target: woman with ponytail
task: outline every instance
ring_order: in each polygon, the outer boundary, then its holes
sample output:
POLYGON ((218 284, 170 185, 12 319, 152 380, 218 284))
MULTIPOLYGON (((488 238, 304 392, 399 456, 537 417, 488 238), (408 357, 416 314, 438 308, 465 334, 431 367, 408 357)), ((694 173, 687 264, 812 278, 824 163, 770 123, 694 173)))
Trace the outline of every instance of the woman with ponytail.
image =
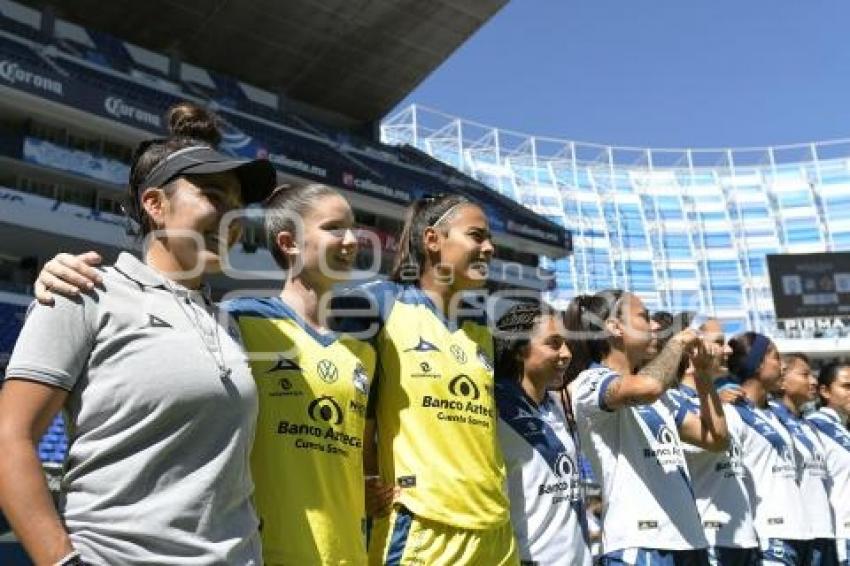
MULTIPOLYGON (((245 355, 226 327, 220 326, 218 315, 202 282, 205 274, 220 271, 221 257, 239 236, 239 224, 222 225, 228 211, 263 199, 275 185, 275 171, 267 161, 236 161, 214 149, 220 139, 214 117, 195 105, 182 104, 169 111, 170 136, 140 143, 131 166, 127 211, 146 243, 142 260, 123 252, 113 266, 88 272, 101 282, 87 294, 54 297, 55 306, 35 305, 28 316, 7 368, 7 376, 0 397, 0 505, 33 561, 38 564, 259 564, 261 560, 258 523, 251 504, 252 485, 248 460, 257 414, 257 393, 245 355), (70 435, 58 513, 53 506, 34 447, 55 414, 64 409, 70 435)), ((57 277, 44 280, 58 291, 74 289, 57 277)))
POLYGON ((639 297, 623 291, 612 290, 575 298, 568 307, 566 321, 573 358, 566 377, 577 376, 573 401, 580 438, 596 477, 601 479, 604 503, 602 565, 703 566, 708 564, 707 544, 695 503, 681 440, 715 451, 725 450, 728 436, 720 402, 715 393, 710 372, 721 353, 716 346, 703 343, 693 331, 685 330, 671 337, 651 363, 636 371, 646 358, 646 350, 651 340, 649 315, 639 297), (690 356, 695 368, 700 405, 698 412, 691 412, 688 405, 674 403, 667 390, 676 386, 678 367, 683 356, 690 356))
POLYGON ((465 300, 464 293, 483 288, 494 249, 486 215, 482 208, 461 196, 451 195, 419 200, 409 207, 391 280, 370 284, 338 301, 340 321, 367 323, 378 353, 375 381, 371 389, 370 414, 377 420, 378 470, 384 483, 401 489, 390 516, 375 521, 371 536, 369 552, 371 564, 517 564, 517 554, 509 520, 508 501, 504 488, 505 464, 496 436, 497 414, 494 398, 493 341, 483 308, 465 300))
POLYGON ((738 384, 746 396, 733 405, 746 426, 741 441, 742 462, 746 470, 745 483, 752 506, 753 518, 759 541, 762 564, 793 566, 806 565, 810 551, 810 526, 802 515, 805 507, 797 481, 797 471, 792 436, 769 406, 769 395, 781 395, 782 387, 781 360, 776 346, 767 336, 754 332, 747 332, 729 339, 730 352, 727 363, 731 379, 738 384))
POLYGON ((580 446, 564 377, 571 355, 567 345, 562 315, 541 302, 517 304, 509 309, 496 323, 496 400, 499 414, 498 429, 500 442, 506 461, 512 522, 521 562, 549 566, 564 564, 590 566, 591 556, 582 482, 578 460, 580 446))
POLYGON ((841 566, 850 566, 850 432, 847 427, 850 416, 850 364, 834 362, 822 367, 818 375, 818 392, 820 400, 819 409, 807 415, 806 419, 815 426, 825 448, 828 477, 829 498, 835 522, 838 561, 841 566))

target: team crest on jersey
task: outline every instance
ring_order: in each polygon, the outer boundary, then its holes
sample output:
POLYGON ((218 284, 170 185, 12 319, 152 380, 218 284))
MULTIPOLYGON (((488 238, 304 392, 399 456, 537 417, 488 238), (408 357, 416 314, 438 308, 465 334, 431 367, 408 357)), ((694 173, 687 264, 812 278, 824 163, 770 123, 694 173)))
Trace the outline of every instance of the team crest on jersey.
POLYGON ((456 344, 452 344, 450 347, 450 351, 455 360, 460 364, 465 364, 467 361, 467 357, 465 352, 460 346, 456 344))
POLYGON ((494 372, 494 366, 493 362, 481 346, 478 346, 477 351, 477 355, 478 359, 488 372, 494 372))
POLYGON ((368 376, 362 364, 357 363, 353 371, 352 379, 355 389, 360 393, 364 395, 368 394, 369 385, 368 376))
POLYGON ((336 382, 338 378, 338 368, 333 362, 327 359, 321 359, 317 365, 317 373, 322 380, 329 384, 336 382))

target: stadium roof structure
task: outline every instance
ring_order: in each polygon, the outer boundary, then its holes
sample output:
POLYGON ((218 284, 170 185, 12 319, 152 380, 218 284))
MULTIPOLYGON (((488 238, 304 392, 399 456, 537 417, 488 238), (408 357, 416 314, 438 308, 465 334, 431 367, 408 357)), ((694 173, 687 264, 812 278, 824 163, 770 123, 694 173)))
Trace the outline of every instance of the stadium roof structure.
POLYGON ((55 0, 21 0, 25 3, 42 9, 50 8, 57 16, 113 35, 155 51, 179 54, 184 61, 244 80, 293 100, 303 102, 349 119, 353 125, 374 123, 385 115, 505 4, 507 0, 304 0, 254 0, 250 2, 191 0, 111 0, 77 0, 68 3, 55 0))

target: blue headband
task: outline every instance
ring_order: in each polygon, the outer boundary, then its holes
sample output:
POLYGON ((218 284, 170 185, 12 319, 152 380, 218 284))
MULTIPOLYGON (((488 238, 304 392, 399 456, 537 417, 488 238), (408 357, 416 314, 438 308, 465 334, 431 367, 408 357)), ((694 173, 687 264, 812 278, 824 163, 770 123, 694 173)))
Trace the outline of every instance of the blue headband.
POLYGON ((743 363, 736 372, 737 377, 742 382, 751 377, 757 372, 763 361, 767 351, 771 343, 770 339, 763 335, 756 333, 750 351, 743 363))

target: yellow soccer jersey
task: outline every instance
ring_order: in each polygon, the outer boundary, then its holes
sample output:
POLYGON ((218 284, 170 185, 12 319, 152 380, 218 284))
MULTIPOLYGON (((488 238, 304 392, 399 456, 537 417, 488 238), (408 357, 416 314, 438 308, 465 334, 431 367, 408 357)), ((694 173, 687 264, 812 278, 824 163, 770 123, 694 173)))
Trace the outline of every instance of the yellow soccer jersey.
POLYGON ((249 356, 260 399, 259 420, 251 459, 257 511, 260 518, 264 560, 267 565, 338 564, 366 564, 365 520, 362 448, 369 388, 375 365, 375 352, 371 345, 346 335, 320 334, 307 324, 277 297, 265 299, 240 299, 223 304, 235 320, 249 356))
MULTIPOLYGON (((493 393, 492 338, 483 316, 471 316, 454 324, 444 319, 427 296, 417 287, 380 282, 364 286, 337 303, 350 314, 360 309, 372 309, 371 331, 377 331, 375 343, 378 354, 378 363, 370 407, 377 419, 380 472, 384 481, 401 487, 400 502, 417 516, 445 524, 468 529, 486 529, 503 524, 509 519, 508 500, 504 489, 506 472, 497 437, 497 414, 493 393)), ((344 323, 345 314, 340 314, 340 322, 344 323)))

